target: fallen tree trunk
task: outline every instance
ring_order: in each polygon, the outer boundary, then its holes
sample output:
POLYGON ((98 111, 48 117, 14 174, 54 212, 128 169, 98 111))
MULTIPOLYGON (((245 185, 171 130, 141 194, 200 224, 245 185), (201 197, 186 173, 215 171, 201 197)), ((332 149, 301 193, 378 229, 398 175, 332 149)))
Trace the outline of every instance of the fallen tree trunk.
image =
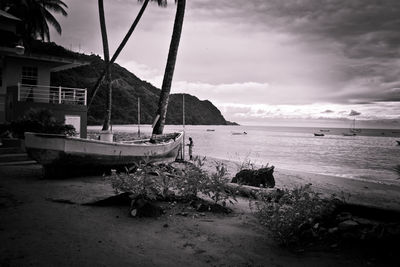
POLYGON ((257 199, 261 197, 271 197, 277 194, 280 190, 281 189, 275 188, 262 188, 245 185, 242 185, 234 183, 227 183, 226 185, 227 189, 233 192, 237 195, 245 197, 257 199))

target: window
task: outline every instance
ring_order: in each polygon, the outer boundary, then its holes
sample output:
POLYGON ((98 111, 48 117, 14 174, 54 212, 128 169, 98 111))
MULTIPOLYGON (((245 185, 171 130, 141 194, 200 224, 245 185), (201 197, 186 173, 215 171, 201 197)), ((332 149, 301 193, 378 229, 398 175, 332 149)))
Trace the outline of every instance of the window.
POLYGON ((33 85, 37 85, 38 77, 38 72, 37 67, 24 67, 26 66, 22 67, 22 72, 21 83, 24 84, 33 85))

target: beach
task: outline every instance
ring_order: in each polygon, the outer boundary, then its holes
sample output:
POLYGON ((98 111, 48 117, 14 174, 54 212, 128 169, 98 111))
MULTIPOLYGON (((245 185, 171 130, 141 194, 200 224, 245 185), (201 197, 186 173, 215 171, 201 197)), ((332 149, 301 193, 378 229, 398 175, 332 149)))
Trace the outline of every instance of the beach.
MULTIPOLYGON (((400 211, 400 185, 380 183, 373 181, 364 181, 356 179, 351 179, 342 177, 319 174, 275 168, 274 171, 274 176, 276 184, 275 187, 282 189, 286 188, 291 189, 305 185, 310 183, 312 189, 320 193, 326 197, 328 197, 334 194, 339 198, 351 204, 362 205, 391 210, 396 210, 400 211)), ((232 161, 211 158, 207 158, 205 167, 210 173, 215 171, 215 162, 222 162, 227 166, 229 175, 232 177, 239 171, 239 164, 232 161)))
MULTIPOLYGON (((257 220, 249 207, 247 198, 239 198, 237 203, 232 206, 233 213, 227 215, 219 214, 189 212, 185 214, 173 209, 158 218, 131 218, 128 214, 128 206, 116 206, 96 207, 83 204, 108 197, 116 194, 103 176, 60 179, 41 179, 41 166, 33 164, 21 166, 1 166, 0 171, 0 204, 0 235, 2 242, 0 250, 0 266, 201 266, 367 266, 395 266, 396 258, 377 258, 355 248, 350 250, 312 251, 297 253, 282 248, 271 238, 267 230, 257 220)), ((333 179, 328 183, 320 183, 322 177, 313 177, 277 170, 274 174, 278 186, 290 187, 310 182, 322 191, 352 190, 354 197, 350 198, 359 201, 367 200, 372 204, 382 201, 383 207, 398 208, 398 188, 391 189, 379 184, 367 184, 357 181, 341 181, 333 179), (391 198, 393 202, 390 206, 385 205, 391 198), (358 187, 357 193, 353 192, 358 187)), ((205 170, 212 172, 214 167, 213 161, 208 159, 205 170)), ((230 174, 234 173, 235 162, 226 162, 230 174)))

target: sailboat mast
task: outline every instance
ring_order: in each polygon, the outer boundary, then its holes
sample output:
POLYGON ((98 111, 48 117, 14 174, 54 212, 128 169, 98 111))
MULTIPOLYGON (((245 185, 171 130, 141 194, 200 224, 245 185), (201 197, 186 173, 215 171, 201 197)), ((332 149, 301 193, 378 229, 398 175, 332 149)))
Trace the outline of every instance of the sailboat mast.
POLYGON ((140 137, 140 97, 138 97, 138 137, 140 137))
POLYGON ((185 96, 186 95, 182 94, 182 115, 183 131, 183 138, 182 155, 182 160, 186 159, 185 158, 185 96))

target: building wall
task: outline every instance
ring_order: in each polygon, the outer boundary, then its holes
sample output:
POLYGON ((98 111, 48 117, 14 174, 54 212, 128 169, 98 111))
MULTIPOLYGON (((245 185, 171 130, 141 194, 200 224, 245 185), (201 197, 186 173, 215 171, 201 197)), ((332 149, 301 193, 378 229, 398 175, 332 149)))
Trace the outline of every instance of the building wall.
MULTIPOLYGON (((37 85, 41 85, 50 86, 50 69, 55 65, 52 63, 47 63, 42 61, 38 61, 26 59, 14 58, 7 57, 3 61, 3 85, 0 92, 0 95, 6 95, 6 88, 11 86, 15 86, 21 81, 22 73, 22 69, 24 66, 29 67, 36 67, 38 70, 38 78, 37 85)), ((49 91, 49 88, 41 88, 41 90, 45 90, 49 91)), ((48 102, 48 100, 41 100, 38 102, 48 102)), ((38 94, 34 92, 35 98, 38 94)))
MULTIPOLYGON (((55 63, 48 62, 14 57, 5 56, 2 58, 0 58, 1 78, 2 81, 0 89, 0 124, 10 120, 6 119, 9 117, 6 113, 6 109, 9 103, 9 100, 7 100, 7 90, 14 90, 17 92, 17 84, 21 81, 22 73, 22 69, 24 66, 29 67, 36 67, 38 70, 38 76, 37 85, 50 86, 50 71, 55 65, 55 63)), ((44 103, 48 103, 50 99, 35 99, 36 102, 44 103)), ((39 89, 44 93, 49 94, 49 88, 43 87, 39 89)), ((12 102, 16 101, 17 97, 17 93, 16 92, 12 101, 12 102)), ((34 97, 38 97, 38 93, 33 90, 34 97)), ((22 93, 21 97, 27 97, 29 91, 27 91, 24 96, 22 93)))
POLYGON ((13 109, 13 116, 12 120, 16 120, 22 117, 25 113, 31 109, 34 109, 38 110, 42 109, 46 109, 50 110, 56 119, 61 120, 65 120, 66 116, 80 116, 80 138, 87 138, 87 107, 82 105, 75 105, 55 104, 43 103, 21 102, 15 102, 13 109))

